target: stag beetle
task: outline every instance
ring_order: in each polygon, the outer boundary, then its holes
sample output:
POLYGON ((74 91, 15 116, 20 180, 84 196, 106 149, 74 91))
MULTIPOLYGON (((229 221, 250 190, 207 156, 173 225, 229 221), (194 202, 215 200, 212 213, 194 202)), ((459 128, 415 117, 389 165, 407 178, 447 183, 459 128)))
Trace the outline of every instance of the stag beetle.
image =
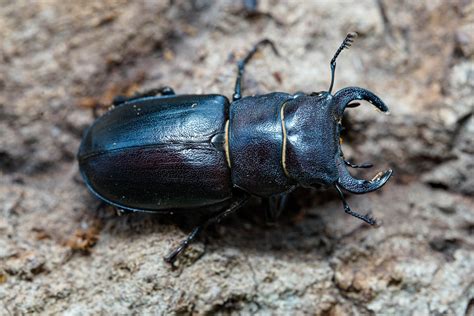
POLYGON ((349 32, 330 62, 331 82, 328 91, 306 94, 302 93, 292 94, 277 92, 261 95, 242 97, 241 84, 244 68, 260 47, 267 45, 278 55, 274 43, 267 39, 258 42, 237 65, 237 76, 232 102, 222 95, 177 95, 168 87, 153 90, 131 97, 116 97, 112 109, 97 119, 85 133, 77 155, 81 174, 89 190, 101 200, 125 212, 180 213, 191 217, 196 210, 205 211, 208 216, 202 224, 194 228, 187 238, 164 259, 170 263, 209 225, 238 210, 252 195, 268 199, 270 207, 267 212, 271 218, 276 218, 284 206, 287 194, 297 187, 334 187, 340 196, 345 212, 373 225, 374 219, 351 210, 341 189, 358 194, 374 191, 383 186, 392 174, 391 170, 379 173, 371 181, 356 179, 348 172, 347 167, 366 168, 371 164, 355 165, 345 160, 340 145, 341 122, 345 108, 361 105, 353 100, 366 100, 383 112, 389 112, 387 107, 373 92, 357 87, 346 87, 332 95, 337 58, 343 49, 350 47, 356 34, 349 32))

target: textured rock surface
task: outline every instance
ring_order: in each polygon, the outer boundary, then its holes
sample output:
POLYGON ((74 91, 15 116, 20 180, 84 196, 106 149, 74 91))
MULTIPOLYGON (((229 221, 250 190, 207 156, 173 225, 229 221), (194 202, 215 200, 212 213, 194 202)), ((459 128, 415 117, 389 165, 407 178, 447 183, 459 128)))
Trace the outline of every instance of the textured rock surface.
POLYGON ((285 314, 289 312, 332 315, 361 314, 473 315, 474 311, 474 114, 473 4, 469 1, 359 1, 357 5, 342 1, 260 1, 259 10, 270 14, 250 14, 236 1, 158 1, 0 1, 0 306, 0 314, 19 314, 28 312, 81 314, 170 313, 236 313, 285 314), (186 234, 166 218, 143 215, 116 217, 111 209, 96 210, 98 204, 81 183, 74 158, 82 132, 93 120, 91 107, 109 104, 114 95, 165 85, 183 93, 220 92, 231 96, 235 74, 235 60, 263 36, 274 39, 283 57, 279 58, 266 49, 248 68, 244 90, 249 94, 273 91, 317 91, 327 89, 329 81, 328 61, 346 33, 354 29, 361 34, 351 49, 340 55, 335 89, 351 85, 365 87, 379 94, 391 108, 391 116, 380 115, 367 106, 348 111, 345 152, 353 161, 374 161, 378 170, 391 165, 396 176, 380 192, 348 198, 354 209, 371 212, 384 224, 376 230, 344 214, 333 192, 302 194, 288 210, 275 228, 262 224, 262 207, 256 204, 217 227, 190 249, 174 271, 161 258, 186 234))

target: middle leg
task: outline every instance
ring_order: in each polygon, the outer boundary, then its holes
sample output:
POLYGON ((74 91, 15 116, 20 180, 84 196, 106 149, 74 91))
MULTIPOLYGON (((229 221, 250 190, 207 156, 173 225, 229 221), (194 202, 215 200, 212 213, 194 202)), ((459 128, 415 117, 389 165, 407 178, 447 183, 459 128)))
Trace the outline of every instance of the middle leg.
POLYGON ((177 257, 185 251, 188 247, 199 235, 202 231, 206 229, 209 225, 220 222, 222 219, 238 210, 247 202, 250 197, 248 194, 243 194, 242 196, 235 198, 228 208, 207 220, 200 225, 194 228, 188 236, 181 242, 179 246, 175 248, 172 252, 167 255, 164 259, 167 263, 173 264, 177 257))
POLYGON ((279 53, 274 44, 271 40, 267 39, 263 39, 256 44, 254 46, 247 54, 247 55, 236 64, 238 69, 234 92, 233 97, 233 102, 242 98, 242 93, 241 83, 244 71, 246 65, 256 53, 260 47, 268 45, 272 48, 273 52, 279 57, 279 53))

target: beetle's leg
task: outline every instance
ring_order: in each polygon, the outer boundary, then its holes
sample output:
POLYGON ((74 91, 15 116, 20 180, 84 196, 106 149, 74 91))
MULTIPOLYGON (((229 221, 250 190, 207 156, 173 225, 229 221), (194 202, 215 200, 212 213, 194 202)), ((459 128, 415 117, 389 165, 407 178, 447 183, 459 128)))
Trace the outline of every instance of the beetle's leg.
POLYGON ((241 83, 244 72, 244 69, 246 65, 258 50, 260 47, 268 45, 272 48, 273 52, 279 57, 279 53, 275 45, 271 40, 267 39, 263 39, 253 46, 253 48, 248 52, 246 56, 237 63, 237 69, 238 69, 233 98, 233 102, 242 98, 242 93, 241 83))
POLYGON ((279 194, 281 195, 272 196, 268 198, 268 206, 266 210, 265 215, 266 223, 272 225, 270 224, 275 224, 276 221, 285 207, 288 199, 288 194, 279 194))
POLYGON ((220 222, 222 219, 236 211, 244 205, 249 199, 249 195, 246 194, 241 197, 235 199, 230 205, 227 209, 208 219, 200 225, 194 228, 190 234, 183 240, 177 248, 176 248, 163 259, 172 265, 179 255, 185 251, 188 246, 199 236, 199 234, 211 224, 220 222))
POLYGON ((373 164, 369 163, 358 164, 354 164, 348 161, 344 160, 344 163, 348 166, 352 168, 369 168, 373 167, 373 164))
POLYGON ((335 74, 336 64, 336 60, 339 55, 343 49, 347 49, 351 46, 353 42, 355 37, 357 37, 357 33, 353 32, 347 34, 344 40, 334 55, 330 63, 331 73, 331 81, 330 86, 328 92, 331 93, 334 84, 335 74))
POLYGON ((183 251, 186 250, 190 243, 192 243, 197 237, 205 227, 205 225, 202 225, 195 227, 187 237, 182 241, 181 241, 180 245, 176 248, 164 258, 165 261, 171 264, 172 264, 183 251))
POLYGON ((115 97, 112 103, 112 105, 116 106, 127 102, 146 97, 150 97, 158 95, 166 96, 171 95, 175 95, 175 94, 174 90, 170 87, 166 86, 158 88, 147 90, 147 91, 139 93, 137 93, 131 97, 119 96, 115 97))
POLYGON ((367 214, 366 215, 362 215, 354 211, 353 212, 345 199, 345 198, 341 190, 337 184, 336 183, 335 187, 340 197, 343 204, 344 210, 346 213, 364 221, 365 222, 371 225, 375 225, 376 224, 376 220, 371 217, 367 214))

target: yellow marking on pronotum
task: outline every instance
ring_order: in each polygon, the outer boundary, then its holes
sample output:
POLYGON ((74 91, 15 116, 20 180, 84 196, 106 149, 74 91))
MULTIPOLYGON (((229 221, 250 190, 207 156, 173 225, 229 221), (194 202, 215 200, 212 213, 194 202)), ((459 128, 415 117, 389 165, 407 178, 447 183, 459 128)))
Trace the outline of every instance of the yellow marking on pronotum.
POLYGON ((281 107, 280 111, 281 119, 283 141, 282 150, 282 154, 281 161, 283 170, 286 176, 289 178, 290 176, 286 168, 286 153, 287 137, 287 133, 284 118, 284 110, 286 106, 285 102, 281 107))
POLYGON ((231 167, 230 153, 229 144, 229 120, 227 120, 225 126, 225 138, 224 147, 226 158, 227 163, 230 169, 231 167))

